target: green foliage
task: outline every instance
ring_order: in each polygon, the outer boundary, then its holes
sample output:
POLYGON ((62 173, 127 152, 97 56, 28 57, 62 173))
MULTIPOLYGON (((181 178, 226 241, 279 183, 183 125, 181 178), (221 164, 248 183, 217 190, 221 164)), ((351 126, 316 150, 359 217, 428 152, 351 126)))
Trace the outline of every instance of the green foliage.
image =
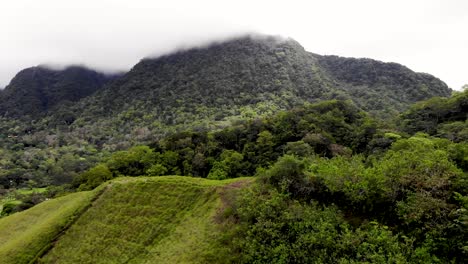
POLYGON ((112 176, 93 176, 93 172, 85 172, 74 184, 78 186, 82 184, 82 189, 91 189, 108 179, 122 175, 129 176, 136 176, 149 175, 153 176, 170 175, 181 175, 205 177, 212 179, 225 179, 253 175, 259 167, 267 167, 279 157, 281 152, 302 156, 308 156, 315 152, 327 156, 351 155, 352 151, 359 152, 365 151, 367 143, 372 139, 375 132, 375 123, 364 113, 355 108, 350 102, 343 102, 334 100, 308 105, 289 111, 282 112, 275 116, 261 120, 257 120, 240 124, 236 126, 212 132, 193 132, 187 131, 174 134, 149 146, 135 146, 126 151, 117 151, 102 165, 108 168, 112 176), (348 147, 339 144, 346 144, 348 147))
POLYGON ((438 262, 436 258, 427 253, 424 248, 412 248, 408 239, 395 234, 386 227, 374 222, 362 226, 354 230, 346 221, 342 213, 334 206, 323 207, 314 203, 306 204, 290 199, 289 195, 263 186, 257 186, 251 189, 244 190, 235 205, 236 228, 228 238, 233 249, 233 255, 237 257, 233 262, 240 263, 359 263, 363 262, 378 263, 417 263, 438 262))
POLYGON ((80 182, 82 182, 80 186, 80 189, 86 190, 87 189, 92 189, 98 186, 102 183, 113 178, 112 172, 109 169, 105 164, 100 164, 95 167, 94 167, 80 175, 80 182))
POLYGON ((164 166, 161 164, 153 164, 146 172, 146 174, 150 176, 160 176, 165 175, 168 171, 168 169, 164 166))
POLYGON ((285 155, 278 160, 273 166, 262 175, 269 182, 273 185, 279 188, 284 189, 294 194, 302 194, 302 189, 306 186, 305 181, 306 175, 304 174, 304 170, 306 166, 306 162, 297 158, 293 156, 285 155))
POLYGON ((121 151, 114 153, 110 159, 106 163, 109 168, 113 173, 117 175, 134 176, 144 175, 148 166, 154 162, 154 158, 153 151, 147 146, 137 146, 132 148, 127 151, 121 151))
POLYGON ((435 96, 448 96, 450 91, 444 83, 430 75, 415 73, 400 65, 364 59, 352 59, 311 54, 291 40, 241 38, 224 43, 141 61, 128 73, 103 87, 110 78, 75 66, 58 72, 37 67, 22 71, 0 95, 0 206, 3 217, 0 221, 0 262, 19 263, 38 261, 48 263, 142 262, 257 263, 468 263, 468 165, 467 92, 456 93, 450 98, 435 98, 416 104, 400 116, 399 122, 404 132, 411 134, 422 132, 412 137, 395 129, 390 120, 414 102, 435 96), (260 175, 257 187, 240 191, 244 180, 215 181, 185 177, 141 177, 152 176, 182 175, 221 180, 256 174, 260 175), (89 190, 97 187, 94 192, 74 194, 34 206, 44 200, 76 190, 89 190), (369 116, 385 118, 376 121, 369 116))
POLYGON ((295 41, 287 40, 241 38, 224 43, 141 61, 128 73, 100 89, 111 78, 75 66, 60 72, 34 67, 21 72, 0 95, 0 203, 3 216, 29 208, 50 197, 63 195, 73 189, 90 190, 112 179, 79 201, 62 197, 63 208, 48 202, 21 213, 6 216, 0 223, 8 223, 0 232, 1 252, 8 254, 10 262, 29 262, 42 253, 48 253, 41 262, 139 262, 352 263, 427 263, 468 261, 468 197, 467 92, 456 93, 450 98, 434 98, 416 104, 400 116, 399 123, 407 133, 425 132, 411 137, 396 130, 389 121, 412 102, 436 96, 448 96, 450 91, 444 83, 429 75, 415 73, 400 65, 364 59, 352 59, 306 53, 295 41), (242 185, 242 180, 221 182, 194 178, 166 177, 114 178, 124 176, 152 176, 183 175, 220 180, 256 174, 261 176, 260 186, 247 190, 237 199, 226 194, 242 185), (82 216, 66 233, 60 233, 76 215, 82 216), (87 211, 81 214, 98 192, 102 194, 87 211), (49 186, 44 193, 24 191, 49 186), (386 120, 375 120, 361 109, 386 120), (17 219, 19 228, 14 227, 8 219, 17 219))
MULTIPOLYGON (((24 187, 26 181, 34 181, 36 187, 71 183, 78 175, 108 158, 110 153, 128 149, 138 145, 151 144, 181 131, 213 131, 243 122, 256 121, 308 103, 332 99, 352 101, 356 106, 378 116, 393 117, 396 111, 405 110, 411 102, 433 96, 448 96, 449 90, 442 82, 431 76, 415 73, 399 65, 382 63, 377 61, 324 56, 308 53, 295 40, 278 41, 271 37, 257 38, 244 37, 200 49, 189 50, 154 59, 144 59, 123 76, 108 76, 79 67, 72 67, 59 71, 35 67, 20 72, 6 89, 0 93, 0 148, 6 152, 1 161, 0 185, 6 188, 24 187)), ((356 114, 356 108, 344 106, 334 112, 325 105, 329 104, 336 108, 336 103, 325 103, 323 107, 316 109, 317 123, 307 118, 295 124, 296 118, 290 114, 276 120, 276 132, 271 127, 255 131, 255 136, 262 138, 267 129, 274 136, 273 141, 264 143, 275 144, 274 148, 250 146, 245 150, 258 152, 247 156, 242 142, 237 142, 243 148, 228 148, 243 154, 245 159, 265 168, 283 152, 277 148, 285 143, 302 140, 306 132, 317 135, 320 140, 311 145, 315 151, 329 156, 349 151, 341 145, 362 153, 373 126, 367 127, 364 122, 350 132, 347 123, 354 123, 349 117, 356 114), (329 134, 336 130, 335 136, 329 134)), ((200 156, 208 157, 203 149, 193 153, 201 163, 194 167, 187 154, 176 167, 164 165, 169 174, 207 176, 213 164, 200 156)), ((142 169, 134 168, 122 175, 140 174, 142 169)), ((257 169, 251 166, 247 170, 249 175, 257 169)))
POLYGON ((466 114, 468 110, 468 91, 464 91, 462 92, 455 93, 449 98, 432 98, 426 101, 420 102, 414 105, 407 111, 401 115, 400 122, 404 130, 409 133, 422 132, 432 135, 440 135, 456 142, 465 141, 467 137, 466 114))
POLYGON ((306 157, 311 155, 315 153, 312 147, 308 144, 301 140, 301 141, 292 142, 288 142, 285 147, 285 153, 291 155, 299 156, 302 157, 306 157))
POLYGON ((229 169, 224 163, 220 162, 214 162, 213 166, 210 171, 207 177, 209 179, 218 180, 222 180, 227 178, 228 176, 228 172, 227 172, 229 169))
POLYGON ((240 252, 240 262, 245 263, 308 263, 316 261, 323 262, 331 262, 335 257, 332 249, 336 244, 337 233, 343 221, 332 208, 323 210, 312 207, 302 205, 296 202, 290 202, 285 195, 269 189, 266 194, 261 195, 255 191, 246 192, 239 202, 237 212, 240 224, 234 244, 240 252))
POLYGON ((468 238, 468 232, 463 229, 466 225, 464 203, 468 185, 465 174, 456 166, 456 156, 448 152, 458 145, 447 140, 428 137, 424 134, 407 139, 398 139, 385 154, 366 160, 362 155, 329 157, 316 157, 301 159, 287 155, 281 158, 269 169, 262 173, 267 181, 279 191, 285 191, 291 197, 304 202, 314 200, 325 206, 336 205, 350 217, 353 226, 360 226, 367 221, 375 219, 407 237, 412 249, 430 258, 435 257, 449 261, 464 262, 467 258, 464 241, 468 238))
POLYGON ((414 102, 430 98, 434 96, 450 96, 450 90, 447 85, 427 74, 415 74, 409 69, 401 65, 394 63, 385 63, 369 59, 362 59, 344 58, 336 56, 319 56, 319 63, 336 81, 338 87, 343 87, 356 104, 365 110, 384 118, 391 119, 396 114, 407 108, 406 102, 414 102))

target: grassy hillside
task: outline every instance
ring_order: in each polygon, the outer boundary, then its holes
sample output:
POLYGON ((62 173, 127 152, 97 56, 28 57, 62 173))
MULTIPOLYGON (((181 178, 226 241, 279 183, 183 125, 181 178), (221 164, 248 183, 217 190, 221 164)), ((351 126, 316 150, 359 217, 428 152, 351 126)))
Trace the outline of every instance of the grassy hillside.
POLYGON ((31 209, 5 218, 0 221, 0 263, 28 263, 33 260, 42 263, 204 263, 211 261, 218 263, 224 261, 216 258, 221 255, 215 244, 219 230, 214 222, 214 215, 221 204, 220 195, 226 187, 237 185, 249 179, 243 178, 233 180, 219 181, 196 178, 170 176, 172 177, 159 177, 119 178, 104 185, 92 192, 81 192, 43 203, 31 209), (76 214, 81 214, 65 232, 59 233, 76 214), (81 210, 88 207, 86 211, 81 210), (93 197, 97 198, 92 202, 93 197))
POLYGON ((50 252, 42 258, 41 262, 48 263, 159 263, 163 262, 168 263, 204 263, 210 257, 210 252, 217 231, 212 219, 220 202, 218 192, 220 187, 235 181, 214 181, 196 178, 182 177, 165 177, 145 178, 121 178, 112 182, 96 202, 56 243, 50 252))
POLYGON ((96 190, 91 192, 83 192, 71 194, 66 196, 44 202, 26 211, 14 214, 6 218, 0 219, 0 263, 27 263, 31 260, 43 250, 47 249, 51 241, 56 238, 63 229, 74 220, 79 213, 89 205, 96 192, 96 190))

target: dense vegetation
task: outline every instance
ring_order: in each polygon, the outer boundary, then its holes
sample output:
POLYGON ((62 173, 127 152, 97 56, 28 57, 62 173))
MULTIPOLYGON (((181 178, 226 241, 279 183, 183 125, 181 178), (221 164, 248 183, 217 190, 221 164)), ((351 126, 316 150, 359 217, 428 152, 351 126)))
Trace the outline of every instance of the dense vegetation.
POLYGON ((125 151, 115 152, 107 161, 88 170, 75 180, 74 185, 83 189, 93 188, 105 181, 118 176, 139 176, 182 175, 204 177, 211 179, 222 179, 253 175, 260 168, 268 166, 284 153, 303 155, 318 153, 328 157, 339 155, 348 155, 365 152, 368 144, 376 132, 376 124, 364 113, 358 110, 352 103, 334 100, 310 105, 284 112, 270 118, 249 121, 235 126, 212 132, 183 132, 174 134, 149 146, 138 146, 125 151))
POLYGON ((334 85, 347 92, 359 107, 381 117, 390 117, 406 109, 408 102, 415 102, 430 98, 433 96, 440 96, 445 97, 450 96, 450 91, 444 83, 428 74, 421 73, 415 74, 409 69, 401 65, 394 63, 385 63, 369 59, 364 59, 344 58, 336 56, 317 56, 321 66, 334 80, 334 85))
POLYGON ((347 102, 329 101, 282 113, 274 117, 207 134, 180 133, 154 144, 155 149, 142 146, 115 153, 106 163, 98 165, 80 176, 80 188, 88 189, 119 175, 160 175, 181 174, 220 179, 256 174, 260 177, 260 183, 239 196, 225 215, 228 227, 227 237, 230 261, 247 263, 308 262, 346 263, 350 261, 432 263, 467 262, 468 216, 467 212, 468 190, 467 164, 468 143, 452 141, 421 134, 406 138, 394 133, 379 132, 371 119, 347 102))
POLYGON ((466 141, 468 138, 468 128, 466 124, 468 109, 468 90, 464 90, 463 92, 458 92, 449 98, 434 97, 429 100, 420 102, 414 105, 406 112, 402 115, 401 124, 404 130, 409 133, 413 133, 420 131, 433 135, 444 137, 456 142, 466 141))
MULTIPOLYGON (((395 142, 388 150, 365 156, 364 154, 327 156, 306 152, 282 155, 269 169, 258 169, 258 181, 249 188, 222 189, 221 204, 215 186, 223 186, 231 182, 203 181, 190 177, 119 178, 97 189, 102 193, 90 209, 81 214, 79 218, 42 259, 46 263, 78 262, 87 263, 113 260, 118 262, 131 259, 138 262, 151 261, 161 258, 172 261, 228 263, 298 263, 310 262, 343 263, 367 262, 378 263, 444 263, 449 262, 462 263, 467 261, 468 215, 468 182, 466 161, 460 158, 468 148, 467 143, 458 143, 421 134, 408 138, 400 138, 395 134, 386 136, 395 142), (193 227, 201 232, 191 237, 193 227), (104 246, 106 251, 95 249, 104 246), (188 246, 192 249, 180 251, 188 246), (134 231, 140 227, 146 230, 134 231)), ((12 222, 15 215, 0 221, 0 225, 12 222)), ((22 214, 29 215, 36 209, 39 213, 42 204, 22 214)), ((23 246, 18 246, 16 254, 24 255, 23 246)), ((31 238, 38 234, 33 232, 31 238)), ((150 148, 137 147, 146 150, 150 148)))
POLYGON ((285 155, 270 169, 260 174, 262 178, 260 185, 247 191, 241 196, 233 213, 234 218, 233 225, 237 226, 232 245, 243 263, 306 263, 315 262, 338 263, 368 262, 379 263, 465 263, 468 259, 468 178, 465 172, 456 166, 456 153, 452 153, 456 144, 449 141, 423 136, 417 136, 407 139, 400 139, 382 156, 365 159, 360 155, 350 157, 338 156, 330 159, 314 156, 303 158, 285 155))

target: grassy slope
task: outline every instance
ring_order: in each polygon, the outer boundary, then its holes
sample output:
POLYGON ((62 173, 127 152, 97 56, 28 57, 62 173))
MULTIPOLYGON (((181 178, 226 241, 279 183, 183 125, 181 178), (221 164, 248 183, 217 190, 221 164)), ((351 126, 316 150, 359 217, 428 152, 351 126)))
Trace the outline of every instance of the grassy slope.
POLYGON ((43 250, 47 248, 51 241, 57 237, 62 229, 74 219, 77 215, 83 209, 89 204, 93 197, 95 192, 83 192, 72 194, 59 198, 44 202, 28 210, 0 219, 0 263, 27 263, 43 250))
POLYGON ((220 205, 220 193, 225 185, 244 180, 240 179, 224 181, 215 181, 197 178, 179 177, 173 177, 156 177, 122 178, 112 181, 104 193, 96 200, 91 208, 83 214, 65 234, 58 239, 54 246, 40 261, 44 263, 204 263, 211 261, 218 263, 223 261, 216 258, 215 236, 219 235, 213 217, 220 205))

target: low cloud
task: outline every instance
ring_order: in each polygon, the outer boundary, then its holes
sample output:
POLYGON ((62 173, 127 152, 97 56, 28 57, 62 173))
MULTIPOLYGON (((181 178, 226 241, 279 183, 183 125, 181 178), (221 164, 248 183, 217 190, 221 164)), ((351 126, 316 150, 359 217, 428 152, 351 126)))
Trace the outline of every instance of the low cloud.
POLYGON ((198 46, 251 32, 280 35, 296 39, 309 51, 321 54, 332 54, 354 57, 366 57, 401 63, 416 71, 428 72, 444 80, 453 88, 460 88, 466 81, 466 62, 468 58, 468 36, 466 32, 468 2, 461 0, 444 1, 440 0, 425 0, 380 2, 369 0, 350 1, 344 0, 310 1, 260 1, 241 0, 228 2, 211 0, 187 1, 180 0, 164 1, 141 0, 137 1, 123 0, 88 0, 74 1, 52 0, 19 0, 2 2, 0 14, 0 87, 5 86, 20 69, 41 64, 60 66, 71 64, 81 64, 99 70, 108 72, 128 70, 142 58, 159 56, 183 48, 198 46))
POLYGON ((2 11, 5 13, 0 15, 0 73, 0 87, 5 86, 18 71, 24 68, 39 65, 49 65, 58 68, 71 64, 78 64, 106 72, 121 71, 128 70, 141 59, 148 56, 155 57, 181 49, 205 45, 213 41, 220 41, 254 31, 250 26, 233 23, 224 19, 222 13, 211 15, 201 9, 202 6, 176 1, 169 4, 154 4, 158 1, 73 1, 46 0, 36 1, 25 1, 19 0, 8 4, 2 3, 2 11))

